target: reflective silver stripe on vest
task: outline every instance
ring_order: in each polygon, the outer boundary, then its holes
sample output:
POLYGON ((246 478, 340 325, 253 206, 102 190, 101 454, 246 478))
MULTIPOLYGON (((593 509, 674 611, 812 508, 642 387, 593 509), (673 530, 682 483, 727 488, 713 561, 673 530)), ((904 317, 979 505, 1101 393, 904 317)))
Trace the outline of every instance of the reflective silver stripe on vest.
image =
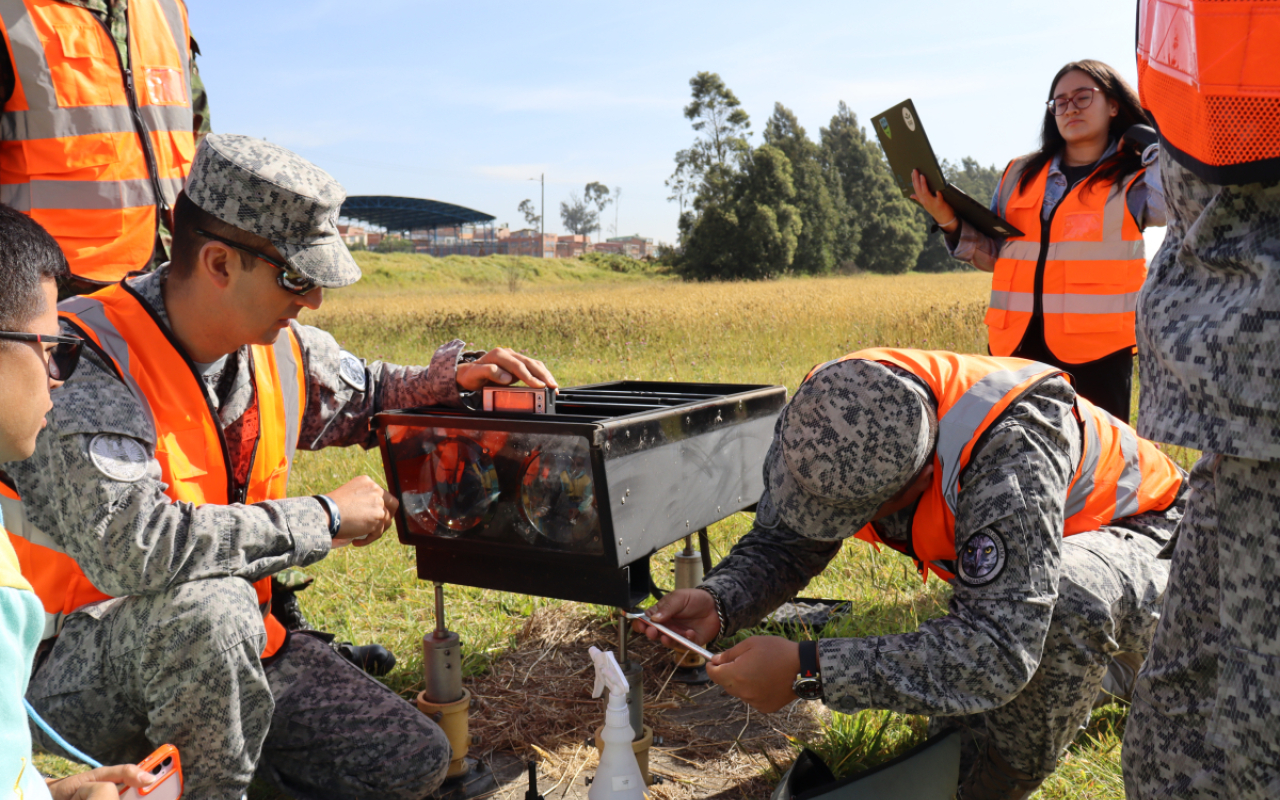
POLYGON ((300 433, 300 403, 305 387, 299 385, 300 369, 292 346, 293 336, 291 330, 285 330, 273 344, 282 399, 285 405, 286 439, 286 455, 289 468, 291 471, 300 433))
MULTIPOLYGON (((1096 242, 1084 241, 1063 241, 1049 244, 1046 253, 1046 261, 1097 261, 1132 260, 1144 257, 1144 244, 1142 240, 1128 241, 1121 240, 1096 242)), ((1005 241, 998 253, 999 258, 1033 262, 1038 261, 1041 243, 1027 240, 1005 241)))
MULTIPOLYGON (((31 110, 6 111, 0 115, 0 139, 8 141, 24 141, 117 133, 136 133, 136 128, 128 106, 85 106, 69 108, 39 108, 31 110)), ((183 106, 144 106, 138 109, 148 129, 155 131, 190 131, 193 125, 193 113, 191 108, 183 106)))
MULTIPOLYGON (((32 524, 26 514, 24 504, 0 493, 0 511, 3 515, 5 528, 10 535, 58 553, 66 552, 44 532, 32 524)), ((53 613, 46 611, 44 613, 44 626, 42 640, 51 638, 59 634, 65 617, 61 612, 53 613)))
MULTIPOLYGON (((1083 425, 1085 434, 1082 462, 1078 470, 1078 477, 1069 491, 1064 510, 1064 519, 1068 519, 1084 510, 1089 496, 1093 491, 1096 472, 1100 457, 1101 442, 1095 418, 1089 419, 1086 413, 1080 415, 1086 418, 1083 425)), ((1077 409, 1082 408, 1077 404, 1077 409)))
POLYGON ((987 414, 1019 385, 1042 372, 1047 377, 1060 371, 1042 363, 1031 363, 1016 371, 1000 370, 987 375, 967 390, 939 421, 939 429, 936 453, 942 465, 942 483, 944 498, 953 515, 957 512, 957 494, 959 489, 960 459, 963 450, 972 440, 987 414))
POLYGON ((1120 439, 1121 450, 1124 460, 1124 466, 1116 486, 1116 505, 1114 517, 1118 519, 1136 514, 1139 509, 1139 492, 1142 480, 1138 440, 1132 429, 1107 412, 1103 411, 1107 419, 1114 428, 1120 439))
MULTIPOLYGON (((155 204, 154 192, 149 178, 118 181, 76 181, 34 180, 24 183, 0 186, 0 201, 22 211, 45 209, 52 210, 99 210, 149 207, 155 204)), ((160 179, 162 188, 171 189, 175 195, 182 187, 182 181, 175 179, 160 179)))
POLYGON ((97 300, 82 296, 78 296, 62 301, 59 305, 59 311, 73 314, 93 332, 97 334, 102 349, 113 360, 119 369, 126 384, 137 401, 146 412, 148 425, 151 431, 150 445, 156 445, 158 440, 154 414, 149 402, 130 372, 129 348, 127 342, 105 315, 103 304, 97 300))
POLYGON ((18 81, 23 90, 29 107, 53 108, 58 105, 50 67, 42 44, 26 8, 21 0, 0 0, 0 19, 4 23, 9 39, 10 49, 18 81))
MULTIPOLYGON (((1043 294, 1043 312, 1051 314, 1072 314, 1097 315, 1135 312, 1138 300, 1138 292, 1116 294, 1043 294)), ((989 303, 992 309, 1029 313, 1034 311, 1034 293, 992 290, 989 303)))

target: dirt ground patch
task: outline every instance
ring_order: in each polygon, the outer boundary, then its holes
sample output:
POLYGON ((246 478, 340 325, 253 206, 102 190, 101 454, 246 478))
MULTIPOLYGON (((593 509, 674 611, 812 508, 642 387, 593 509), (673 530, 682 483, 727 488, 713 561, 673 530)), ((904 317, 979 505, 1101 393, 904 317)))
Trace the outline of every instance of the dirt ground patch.
MULTIPOLYGON (((529 619, 514 648, 498 657, 488 675, 468 682, 476 701, 470 728, 480 741, 470 752, 492 765, 503 786, 495 796, 500 800, 521 796, 526 787, 522 764, 538 761, 539 791, 549 800, 586 797, 585 778, 593 776, 598 757, 591 739, 603 720, 603 701, 590 699, 595 674, 586 649, 591 646, 617 651, 617 625, 571 605, 543 609, 529 619)), ((650 770, 664 782, 651 787, 651 796, 660 800, 683 800, 690 797, 765 798, 773 787, 766 773, 772 765, 789 765, 796 752, 793 742, 816 738, 827 711, 819 704, 797 702, 773 715, 761 715, 712 684, 687 686, 671 680, 676 668, 671 651, 646 639, 629 637, 628 656, 644 666, 645 723, 654 729, 655 743, 650 753, 650 770)))

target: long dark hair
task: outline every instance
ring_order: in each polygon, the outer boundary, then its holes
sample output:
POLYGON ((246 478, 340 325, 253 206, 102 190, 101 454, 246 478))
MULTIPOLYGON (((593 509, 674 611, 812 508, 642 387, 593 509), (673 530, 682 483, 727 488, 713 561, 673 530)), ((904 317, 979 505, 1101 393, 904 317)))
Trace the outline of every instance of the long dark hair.
MULTIPOLYGON (((1051 99, 1054 88, 1062 77, 1073 70, 1082 72, 1094 80, 1102 91, 1105 99, 1114 100, 1118 106, 1118 114, 1111 119, 1108 133, 1110 140, 1118 140, 1131 125, 1138 124, 1152 125, 1151 120, 1141 106, 1138 96, 1131 86, 1109 65, 1095 59, 1087 59, 1066 64, 1057 72, 1050 84, 1047 99, 1051 99)), ((1054 157, 1065 149, 1066 142, 1059 131, 1052 111, 1046 107, 1041 134, 1041 147, 1032 156, 1020 178, 1019 189, 1024 191, 1029 184, 1054 157)), ((1099 182, 1116 180, 1118 176, 1131 174, 1141 168, 1141 147, 1134 143, 1126 142, 1097 168, 1082 187, 1082 192, 1099 182)))

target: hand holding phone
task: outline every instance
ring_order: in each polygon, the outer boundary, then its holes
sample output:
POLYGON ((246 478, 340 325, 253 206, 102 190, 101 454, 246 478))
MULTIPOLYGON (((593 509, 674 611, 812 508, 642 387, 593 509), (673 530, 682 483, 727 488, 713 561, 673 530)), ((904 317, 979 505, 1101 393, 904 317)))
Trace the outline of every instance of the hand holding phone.
POLYGON ((157 780, 149 786, 138 789, 131 788, 120 795, 121 800, 179 800, 183 792, 183 781, 178 750, 171 745, 165 744, 139 763, 139 767, 157 776, 157 780))

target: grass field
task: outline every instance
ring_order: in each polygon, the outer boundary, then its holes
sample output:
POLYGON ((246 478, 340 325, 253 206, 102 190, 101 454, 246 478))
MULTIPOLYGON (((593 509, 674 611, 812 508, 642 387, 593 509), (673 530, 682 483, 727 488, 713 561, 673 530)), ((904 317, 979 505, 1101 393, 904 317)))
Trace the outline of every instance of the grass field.
MULTIPOLYGON (((686 284, 658 274, 620 273, 571 261, 444 259, 359 253, 367 279, 353 288, 330 293, 321 309, 303 320, 331 331, 346 348, 366 358, 425 364, 436 346, 457 336, 480 348, 509 345, 544 360, 564 386, 623 378, 778 383, 793 391, 811 366, 860 347, 884 345, 986 352, 983 316, 990 277, 979 273, 791 279, 760 283, 686 284)), ((407 697, 421 689, 420 637, 431 628, 431 586, 416 580, 412 552, 390 536, 369 549, 344 548, 309 570, 318 580, 300 599, 313 624, 351 641, 384 643, 398 654, 401 663, 385 682, 407 697)), ((883 634, 914 629, 920 620, 944 613, 948 587, 936 580, 923 586, 906 559, 853 542, 806 593, 813 596, 850 598, 855 616, 827 635, 883 634)), ((529 615, 557 601, 449 586, 450 627, 463 637, 466 674, 480 675, 516 638, 529 615)), ((1125 712, 1111 706, 1100 713, 1038 796, 1046 798, 1122 798, 1118 752, 1125 712)), ((844 771, 868 766, 911 744, 919 736, 920 720, 868 711, 856 717, 833 715, 817 747, 844 771)), ((296 496, 328 491, 362 472, 382 480, 379 454, 352 449, 300 454, 290 488, 296 496)), ((718 558, 751 527, 748 514, 738 514, 711 528, 712 550, 718 558)), ((69 764, 43 756, 39 764, 53 774, 66 774, 69 764)), ((654 576, 669 576, 669 553, 655 559, 654 576)), ((1178 452, 1177 459, 1189 465, 1194 453, 1178 452)))

